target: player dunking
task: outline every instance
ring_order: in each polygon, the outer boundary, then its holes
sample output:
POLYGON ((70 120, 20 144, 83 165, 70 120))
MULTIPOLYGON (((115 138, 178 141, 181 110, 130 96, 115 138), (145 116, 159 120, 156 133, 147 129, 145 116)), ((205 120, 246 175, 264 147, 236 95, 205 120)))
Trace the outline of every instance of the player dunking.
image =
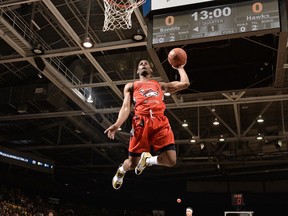
POLYGON ((164 114, 166 106, 163 100, 164 96, 164 92, 174 93, 181 90, 186 89, 190 85, 189 80, 184 68, 186 63, 178 67, 172 67, 178 70, 180 77, 180 81, 176 81, 165 83, 152 80, 152 68, 147 60, 142 60, 138 65, 137 73, 139 76, 139 81, 131 82, 125 85, 123 103, 119 113, 117 121, 107 129, 104 131, 110 139, 114 139, 115 134, 120 126, 127 120, 131 111, 132 102, 134 105, 134 114, 132 125, 131 136, 129 146, 129 156, 118 169, 112 181, 113 188, 118 189, 121 187, 125 173, 130 170, 135 169, 135 174, 140 175, 147 166, 158 165, 170 167, 176 165, 176 153, 175 149, 174 136, 167 118, 164 114), (150 153, 151 146, 154 151, 161 153, 157 156, 152 156, 150 153))

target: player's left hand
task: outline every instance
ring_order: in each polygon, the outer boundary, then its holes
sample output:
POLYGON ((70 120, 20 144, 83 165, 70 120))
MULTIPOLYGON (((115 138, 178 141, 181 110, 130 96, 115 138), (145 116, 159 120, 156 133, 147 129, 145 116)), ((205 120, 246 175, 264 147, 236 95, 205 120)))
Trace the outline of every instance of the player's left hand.
POLYGON ((171 67, 177 70, 179 69, 183 69, 186 64, 186 61, 185 64, 181 65, 177 67, 173 66, 171 67))

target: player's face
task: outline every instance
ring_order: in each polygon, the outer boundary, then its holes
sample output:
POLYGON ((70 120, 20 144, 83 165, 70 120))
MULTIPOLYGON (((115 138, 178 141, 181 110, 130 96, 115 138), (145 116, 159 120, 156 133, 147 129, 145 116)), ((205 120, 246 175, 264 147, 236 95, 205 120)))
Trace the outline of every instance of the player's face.
POLYGON ((148 61, 147 60, 143 60, 139 62, 138 67, 137 74, 138 72, 140 76, 141 75, 145 77, 149 74, 153 73, 152 72, 152 70, 150 65, 148 61))

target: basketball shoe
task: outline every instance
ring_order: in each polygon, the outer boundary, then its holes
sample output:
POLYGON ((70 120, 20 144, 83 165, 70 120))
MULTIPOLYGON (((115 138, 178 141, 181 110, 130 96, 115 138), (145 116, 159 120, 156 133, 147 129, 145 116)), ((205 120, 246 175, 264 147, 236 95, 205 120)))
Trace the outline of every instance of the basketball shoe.
POLYGON ((143 152, 141 155, 140 159, 135 169, 135 173, 136 175, 140 175, 147 166, 146 161, 146 159, 152 157, 152 155, 148 152, 143 152))
POLYGON ((122 186, 124 177, 125 175, 125 173, 121 172, 120 169, 121 165, 122 166, 121 164, 117 171, 115 175, 112 180, 112 185, 115 190, 117 190, 122 186))

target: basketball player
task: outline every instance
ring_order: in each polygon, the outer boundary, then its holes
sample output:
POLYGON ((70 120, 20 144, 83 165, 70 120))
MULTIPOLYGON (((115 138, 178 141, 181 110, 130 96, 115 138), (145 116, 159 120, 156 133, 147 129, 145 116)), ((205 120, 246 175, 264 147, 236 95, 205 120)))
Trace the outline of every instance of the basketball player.
POLYGON ((115 123, 105 130, 105 132, 110 139, 114 139, 115 134, 119 128, 127 119, 131 111, 131 105, 134 104, 134 116, 132 122, 131 136, 129 146, 129 156, 118 169, 112 181, 112 185, 114 189, 119 189, 122 185, 124 176, 127 171, 134 169, 136 174, 140 175, 147 166, 158 165, 170 167, 176 165, 176 154, 175 149, 174 136, 167 118, 164 114, 164 111, 166 107, 163 101, 164 96, 162 95, 166 92, 173 93, 185 89, 190 85, 188 77, 184 69, 185 64, 173 69, 177 69, 180 76, 180 81, 176 81, 165 83, 152 80, 152 68, 147 60, 142 60, 138 65, 137 74, 140 76, 138 81, 127 83, 124 88, 124 97, 122 106, 119 112, 118 118, 115 123), (154 151, 161 153, 157 156, 152 156, 150 153, 151 146, 154 151))

